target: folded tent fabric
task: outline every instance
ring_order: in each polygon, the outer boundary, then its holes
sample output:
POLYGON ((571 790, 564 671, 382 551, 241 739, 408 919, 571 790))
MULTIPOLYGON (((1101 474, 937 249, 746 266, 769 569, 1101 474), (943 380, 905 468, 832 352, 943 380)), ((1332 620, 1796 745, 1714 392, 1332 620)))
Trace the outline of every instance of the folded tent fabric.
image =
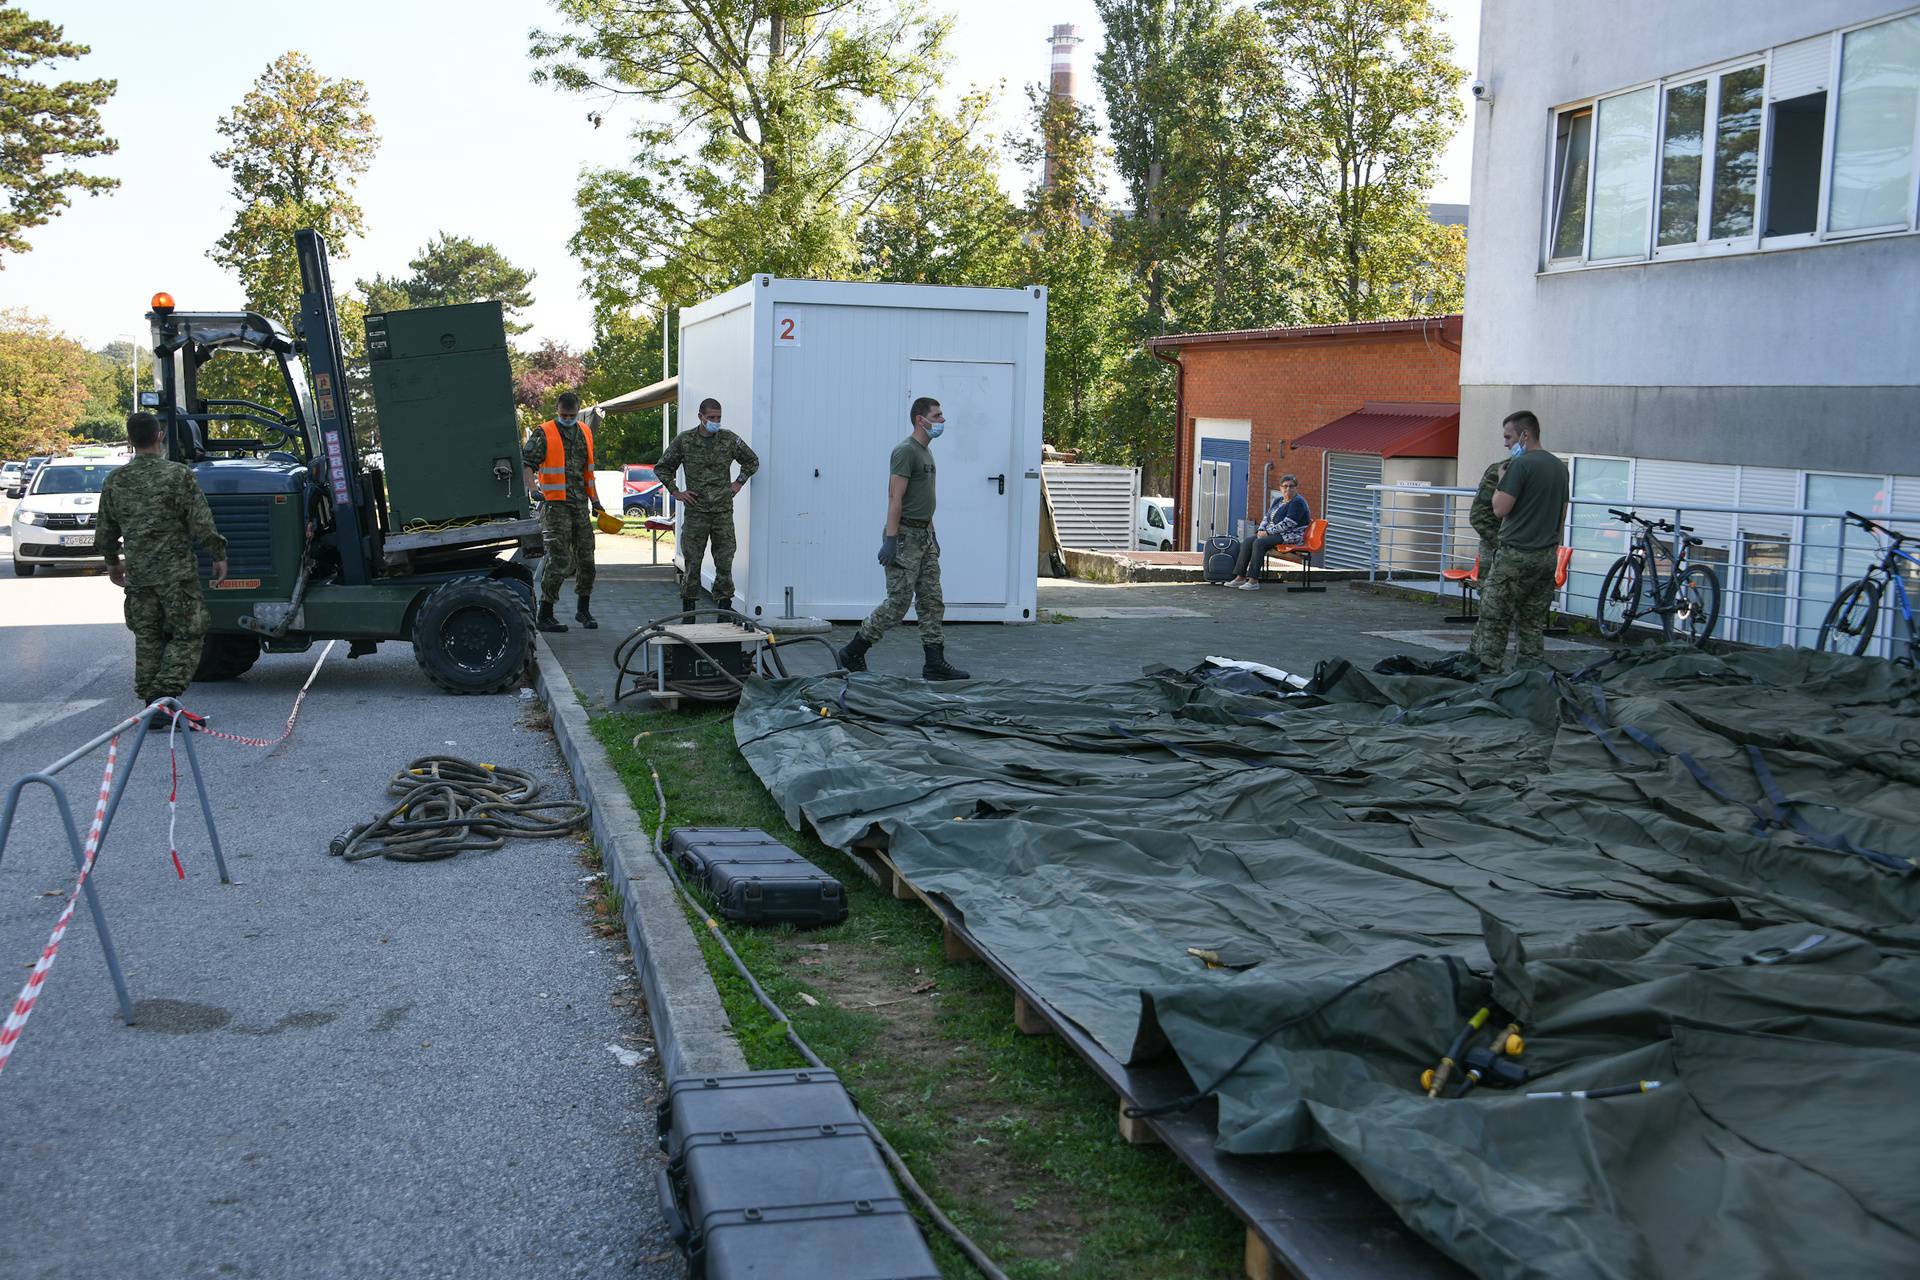
POLYGON ((1920 1256, 1920 1109, 1897 1105, 1920 1060, 1920 875, 1899 863, 1920 853, 1920 676, 1887 663, 1785 650, 1717 657, 1688 650, 1643 650, 1570 683, 1536 671, 1475 683, 1436 674, 1339 673, 1317 695, 1284 694, 1167 671, 1106 685, 1036 687, 980 681, 957 691, 875 677, 791 681, 750 687, 735 722, 742 751, 787 812, 839 846, 878 826, 905 875, 955 904, 975 937, 1117 1057, 1170 1049, 1203 1084, 1255 1049, 1218 1087, 1220 1145, 1241 1153, 1333 1149, 1435 1246, 1484 1275, 1801 1274, 1841 1265, 1897 1275, 1920 1256), (1525 1027, 1527 1087, 1429 1101, 1417 1081, 1476 1007, 1493 1003, 1525 1027), (1525 1091, 1596 1089, 1647 1079, 1666 1082, 1658 1092, 1594 1101, 1526 1099, 1525 1091), (1891 861, 1880 863, 1755 816, 1776 812, 1891 861), (1263 1034, 1359 979, 1353 994, 1262 1042, 1263 1034), (1785 806, 1770 802, 1748 750, 1756 747, 1785 806), (1198 946, 1231 963, 1205 969, 1187 953, 1198 946), (1644 750, 1620 728, 1632 725, 1666 753, 1644 750), (1718 796, 1677 758, 1683 752, 1713 781, 1718 796))

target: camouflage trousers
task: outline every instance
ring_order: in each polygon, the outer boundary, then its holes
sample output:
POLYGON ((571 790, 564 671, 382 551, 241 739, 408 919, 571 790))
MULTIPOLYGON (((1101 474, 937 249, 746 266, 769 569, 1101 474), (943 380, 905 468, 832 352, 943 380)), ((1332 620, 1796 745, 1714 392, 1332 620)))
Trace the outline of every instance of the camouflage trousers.
POLYGON ((861 625, 858 632, 870 644, 877 643, 888 629, 900 622, 910 607, 917 607, 921 642, 927 645, 944 644, 944 601, 941 585, 938 542, 932 529, 903 526, 899 531, 894 564, 886 569, 887 598, 861 625))
POLYGON ((137 696, 144 702, 184 694, 199 664, 210 620, 197 579, 190 578, 154 586, 126 588, 123 615, 135 642, 134 684, 137 696))
POLYGON ((1472 652, 1488 670, 1503 670, 1509 631, 1517 631, 1518 658, 1521 664, 1545 663, 1544 634, 1550 619, 1558 547, 1543 548, 1501 547, 1492 573, 1483 579, 1479 618, 1473 635, 1472 652))
POLYGON ((592 512, 585 503, 548 501, 544 503, 541 515, 545 562, 540 579, 540 602, 550 608, 559 598, 562 582, 569 577, 574 578, 576 594, 582 597, 591 595, 596 578, 594 543, 595 529, 592 512))
POLYGON ((730 603, 735 589, 732 574, 732 566, 737 547, 732 505, 730 500, 723 505, 691 504, 684 506, 679 537, 684 567, 681 577, 682 599, 694 598, 698 596, 702 562, 710 548, 715 570, 712 594, 715 601, 723 605, 730 603))
POLYGON ((1478 544, 1476 559, 1478 580, 1483 584, 1490 579, 1497 560, 1500 544, 1496 541, 1490 541, 1483 539, 1478 544))

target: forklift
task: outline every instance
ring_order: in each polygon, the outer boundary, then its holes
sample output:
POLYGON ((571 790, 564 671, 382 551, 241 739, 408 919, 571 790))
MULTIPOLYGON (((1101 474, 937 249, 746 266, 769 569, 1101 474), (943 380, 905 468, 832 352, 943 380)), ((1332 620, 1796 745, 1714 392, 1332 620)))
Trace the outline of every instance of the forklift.
POLYGON ((346 640, 351 658, 372 653, 382 641, 409 641, 427 678, 450 693, 486 695, 522 684, 533 660, 534 579, 527 562, 543 551, 524 480, 502 309, 498 301, 370 314, 366 318, 373 396, 380 420, 381 466, 363 466, 355 436, 326 244, 320 233, 305 229, 295 235, 302 290, 297 332, 254 312, 181 312, 167 293, 156 294, 148 317, 158 388, 141 393, 141 404, 161 418, 168 458, 191 466, 228 544, 228 577, 203 589, 211 624, 195 680, 230 680, 250 670, 262 653, 300 653, 321 640, 346 640), (200 372, 214 358, 253 358, 273 361, 291 407, 282 411, 251 400, 201 399, 200 372), (239 423, 255 432, 246 439, 213 434, 212 425, 239 423))

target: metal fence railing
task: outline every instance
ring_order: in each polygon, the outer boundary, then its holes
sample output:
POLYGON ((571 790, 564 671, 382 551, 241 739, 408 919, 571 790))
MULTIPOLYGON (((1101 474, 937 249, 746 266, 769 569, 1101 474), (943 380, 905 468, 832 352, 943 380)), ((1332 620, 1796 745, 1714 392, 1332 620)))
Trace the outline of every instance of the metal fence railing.
MULTIPOLYGON (((1556 600, 1557 610, 1575 616, 1593 616, 1605 572, 1630 546, 1631 530, 1608 513, 1611 507, 1691 526, 1704 543, 1693 551, 1694 562, 1712 565, 1723 589, 1715 638, 1762 646, 1814 644, 1830 604, 1844 587, 1881 559, 1881 539, 1845 521, 1843 511, 1706 504, 1683 506, 1575 497, 1570 504, 1562 542, 1573 549, 1567 581, 1556 600)), ((1467 518, 1474 490, 1454 487, 1378 484, 1366 486, 1371 499, 1369 578, 1438 583, 1443 569, 1471 567, 1479 541, 1467 518)), ((1869 653, 1885 656, 1904 651, 1905 621, 1897 619, 1889 591, 1869 653)), ((1862 512, 1901 531, 1920 534, 1920 514, 1862 512)), ((1920 600, 1920 574, 1907 573, 1908 593, 1920 600)))

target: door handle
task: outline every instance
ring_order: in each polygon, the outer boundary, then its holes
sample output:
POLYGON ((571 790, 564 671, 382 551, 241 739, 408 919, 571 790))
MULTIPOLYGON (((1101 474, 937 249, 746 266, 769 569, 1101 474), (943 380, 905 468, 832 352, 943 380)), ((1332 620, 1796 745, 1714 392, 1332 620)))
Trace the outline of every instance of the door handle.
POLYGON ((997 483, 998 488, 998 493, 1004 496, 1006 478, 1005 474, 986 477, 988 481, 997 483))

